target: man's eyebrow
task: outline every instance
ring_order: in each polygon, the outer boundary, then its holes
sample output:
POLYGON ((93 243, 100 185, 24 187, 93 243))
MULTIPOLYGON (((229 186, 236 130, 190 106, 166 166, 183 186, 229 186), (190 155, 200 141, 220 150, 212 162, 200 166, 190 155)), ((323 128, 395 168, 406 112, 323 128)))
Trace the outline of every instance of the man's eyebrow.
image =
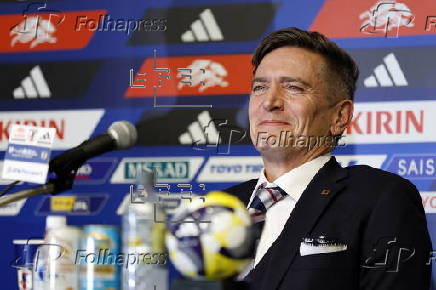
POLYGON ((297 77, 279 77, 280 83, 287 82, 298 82, 302 84, 307 87, 311 87, 311 85, 306 81, 301 78, 297 77))
MULTIPOLYGON (((311 87, 311 85, 309 83, 298 77, 280 77, 279 80, 280 83, 289 82, 298 82, 302 84, 307 87, 311 87)), ((252 84, 256 83, 257 82, 263 83, 271 81, 269 80, 271 79, 264 77, 257 77, 252 80, 252 84)))
POLYGON ((256 82, 268 82, 268 79, 264 77, 257 77, 252 80, 252 84, 256 82))

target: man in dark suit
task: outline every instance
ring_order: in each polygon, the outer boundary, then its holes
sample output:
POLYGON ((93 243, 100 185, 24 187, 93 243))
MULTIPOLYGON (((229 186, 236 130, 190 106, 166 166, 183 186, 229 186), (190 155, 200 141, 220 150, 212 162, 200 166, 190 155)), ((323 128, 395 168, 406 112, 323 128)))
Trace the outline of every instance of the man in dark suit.
POLYGON ((259 178, 232 187, 226 190, 243 200, 257 225, 263 225, 253 262, 244 277, 257 290, 285 289, 300 290, 322 289, 341 290, 363 289, 422 290, 430 288, 431 267, 430 263, 432 247, 420 196, 415 186, 397 175, 367 166, 354 166, 342 168, 329 153, 336 145, 339 138, 351 121, 353 109, 353 99, 358 72, 358 68, 350 56, 342 49, 319 33, 289 28, 270 33, 260 44, 253 55, 254 75, 249 106, 250 134, 253 143, 262 156, 264 168, 259 178))

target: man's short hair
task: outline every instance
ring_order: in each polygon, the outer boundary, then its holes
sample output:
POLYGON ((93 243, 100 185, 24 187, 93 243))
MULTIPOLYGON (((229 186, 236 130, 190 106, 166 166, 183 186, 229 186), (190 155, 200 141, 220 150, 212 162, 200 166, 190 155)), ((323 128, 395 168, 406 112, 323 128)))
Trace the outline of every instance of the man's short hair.
POLYGON ((318 32, 306 31, 294 27, 277 30, 265 37, 257 48, 252 58, 252 63, 254 67, 254 74, 265 55, 278 48, 285 47, 293 47, 304 48, 323 56, 327 65, 326 79, 333 75, 333 78, 328 86, 334 90, 334 95, 344 97, 353 101, 356 87, 356 82, 359 75, 359 71, 357 66, 353 59, 342 49, 333 42, 318 32))

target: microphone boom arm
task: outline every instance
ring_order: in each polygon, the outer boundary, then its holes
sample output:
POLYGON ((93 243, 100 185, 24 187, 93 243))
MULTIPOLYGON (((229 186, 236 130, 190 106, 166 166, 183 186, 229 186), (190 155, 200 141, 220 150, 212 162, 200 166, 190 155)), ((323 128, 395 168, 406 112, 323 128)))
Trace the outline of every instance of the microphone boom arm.
POLYGON ((49 193, 53 193, 55 188, 54 184, 49 183, 35 188, 23 190, 18 192, 1 197, 0 198, 0 207, 8 204, 22 199, 25 198, 34 196, 49 193))
POLYGON ((49 179, 49 182, 41 186, 39 186, 29 189, 22 190, 5 196, 0 197, 0 207, 4 206, 10 203, 26 198, 39 195, 46 194, 50 194, 54 195, 72 188, 75 177, 78 169, 86 160, 75 161, 71 160, 68 163, 67 159, 63 158, 62 166, 60 166, 59 159, 54 158, 50 163, 49 171, 56 173, 56 178, 52 179, 49 179))

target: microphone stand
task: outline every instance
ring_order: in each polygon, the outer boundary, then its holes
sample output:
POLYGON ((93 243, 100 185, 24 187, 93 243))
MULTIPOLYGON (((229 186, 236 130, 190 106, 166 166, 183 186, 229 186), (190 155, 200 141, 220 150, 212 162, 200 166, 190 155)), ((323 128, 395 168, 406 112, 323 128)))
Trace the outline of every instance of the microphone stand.
MULTIPOLYGON (((39 186, 29 189, 23 190, 4 196, 0 197, 0 207, 22 199, 34 196, 45 194, 50 194, 54 195, 72 188, 75 177, 77 171, 80 166, 80 164, 73 170, 68 170, 65 168, 55 170, 51 168, 50 172, 54 171, 57 176, 55 179, 49 179, 49 182, 41 186, 39 186)), ((50 161, 50 166, 52 163, 50 161)))
POLYGON ((54 185, 52 184, 46 184, 35 188, 24 190, 11 194, 1 197, 0 198, 0 207, 16 201, 20 200, 24 198, 30 197, 42 194, 53 193, 54 189, 54 185))

